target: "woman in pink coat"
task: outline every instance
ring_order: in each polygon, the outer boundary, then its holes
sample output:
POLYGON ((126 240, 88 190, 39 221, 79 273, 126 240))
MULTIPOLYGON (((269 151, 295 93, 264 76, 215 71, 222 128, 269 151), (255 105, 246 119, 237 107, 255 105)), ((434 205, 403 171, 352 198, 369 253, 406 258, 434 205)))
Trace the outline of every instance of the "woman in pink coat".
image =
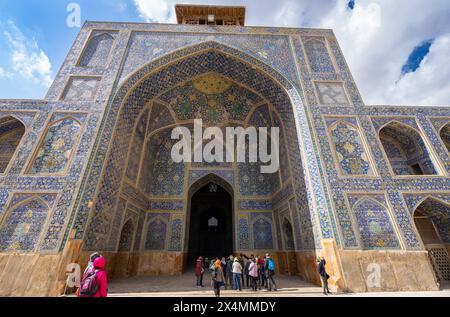
POLYGON ((105 259, 102 255, 101 257, 95 259, 94 262, 94 268, 97 272, 96 276, 97 278, 98 289, 94 296, 92 296, 96 298, 107 297, 108 286, 107 281, 107 276, 105 270, 105 259))
POLYGON ((249 274, 252 280, 252 289, 255 291, 257 291, 257 287, 258 271, 258 267, 257 260, 255 257, 250 264, 249 269, 249 274))

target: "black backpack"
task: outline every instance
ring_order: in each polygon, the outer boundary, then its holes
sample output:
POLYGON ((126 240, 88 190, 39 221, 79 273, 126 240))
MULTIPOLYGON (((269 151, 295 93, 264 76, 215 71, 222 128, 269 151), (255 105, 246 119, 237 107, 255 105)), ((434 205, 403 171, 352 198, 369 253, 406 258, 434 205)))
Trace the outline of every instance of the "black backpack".
POLYGON ((94 297, 94 296, 97 292, 99 288, 97 277, 97 274, 98 270, 94 269, 92 271, 88 272, 81 282, 79 291, 80 297, 94 297))

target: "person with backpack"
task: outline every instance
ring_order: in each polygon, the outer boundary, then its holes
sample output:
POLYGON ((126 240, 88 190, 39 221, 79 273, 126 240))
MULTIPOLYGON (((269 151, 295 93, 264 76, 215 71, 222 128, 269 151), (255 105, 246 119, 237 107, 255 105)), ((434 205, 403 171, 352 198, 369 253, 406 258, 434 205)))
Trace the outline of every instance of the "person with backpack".
MULTIPOLYGON (((87 276, 88 273, 92 271, 94 264, 94 260, 100 257, 101 256, 99 252, 95 252, 90 255, 87 266, 84 271, 82 276, 81 281, 85 280, 87 276)), ((76 296, 79 297, 80 297, 80 288, 78 288, 76 292, 76 296)))
POLYGON ((275 280, 274 281, 275 269, 274 261, 270 256, 270 254, 266 254, 266 257, 264 265, 265 269, 264 269, 266 276, 267 283, 267 287, 269 291, 277 291, 277 286, 275 280))
POLYGON ((202 287, 203 289, 203 277, 204 273, 203 262, 203 257, 201 256, 197 259, 196 264, 196 270, 195 274, 197 279, 197 284, 195 285, 199 288, 202 287))
POLYGON ((328 279, 331 277, 327 274, 326 269, 326 260, 323 258, 318 258, 318 263, 319 261, 318 267, 318 271, 320 276, 323 283, 323 291, 324 295, 332 294, 330 293, 328 286, 328 279))
POLYGON ((214 292, 216 297, 220 297, 220 289, 225 279, 224 280, 224 275, 223 270, 221 264, 221 262, 218 258, 214 264, 214 268, 212 271, 211 275, 213 286, 214 292))
POLYGON ((88 270, 82 280, 80 286, 79 293, 79 297, 92 297, 96 298, 107 297, 107 292, 108 288, 107 281, 107 276, 105 271, 105 267, 106 261, 104 257, 100 256, 93 261, 93 267, 88 270))

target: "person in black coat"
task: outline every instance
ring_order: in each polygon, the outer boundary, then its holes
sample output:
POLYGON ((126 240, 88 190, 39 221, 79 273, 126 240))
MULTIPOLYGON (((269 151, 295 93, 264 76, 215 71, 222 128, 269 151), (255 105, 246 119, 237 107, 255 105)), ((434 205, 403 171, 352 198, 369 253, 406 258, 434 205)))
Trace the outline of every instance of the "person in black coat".
POLYGON ((323 289, 324 295, 332 294, 330 293, 328 286, 328 279, 331 277, 327 274, 326 269, 326 260, 323 258, 319 259, 320 261, 318 265, 318 271, 321 277, 323 284, 323 289))
POLYGON ((249 287, 251 278, 249 274, 249 268, 252 261, 247 259, 245 265, 244 269, 244 273, 246 278, 246 284, 245 284, 247 288, 249 287))
POLYGON ((225 287, 227 290, 230 286, 230 289, 233 289, 233 275, 232 268, 234 259, 233 255, 230 255, 226 260, 226 266, 224 269, 225 273, 226 271, 225 282, 225 287))
MULTIPOLYGON (((244 269, 244 273, 242 276, 243 280, 244 279, 244 274, 246 278, 246 282, 245 286, 247 287, 250 287, 251 276, 249 274, 249 267, 254 258, 253 254, 249 257, 246 255, 242 253, 241 252, 240 257, 243 261, 244 258, 246 260, 245 264, 242 264, 244 269)), ((244 286, 244 280, 242 283, 243 283, 244 286)))

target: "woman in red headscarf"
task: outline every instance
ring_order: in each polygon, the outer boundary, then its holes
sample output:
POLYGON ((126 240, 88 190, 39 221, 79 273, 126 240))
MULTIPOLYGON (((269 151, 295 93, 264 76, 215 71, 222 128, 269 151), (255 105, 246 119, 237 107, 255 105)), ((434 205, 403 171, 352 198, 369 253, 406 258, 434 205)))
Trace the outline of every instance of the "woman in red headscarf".
POLYGON ((225 280, 222 267, 221 262, 218 258, 214 263, 214 269, 211 274, 212 278, 215 295, 216 297, 220 297, 220 288, 224 281, 225 280))
POLYGON ((196 269, 195 274, 197 278, 197 287, 204 287, 203 284, 203 277, 204 273, 203 262, 203 257, 201 256, 197 259, 196 264, 196 269))

